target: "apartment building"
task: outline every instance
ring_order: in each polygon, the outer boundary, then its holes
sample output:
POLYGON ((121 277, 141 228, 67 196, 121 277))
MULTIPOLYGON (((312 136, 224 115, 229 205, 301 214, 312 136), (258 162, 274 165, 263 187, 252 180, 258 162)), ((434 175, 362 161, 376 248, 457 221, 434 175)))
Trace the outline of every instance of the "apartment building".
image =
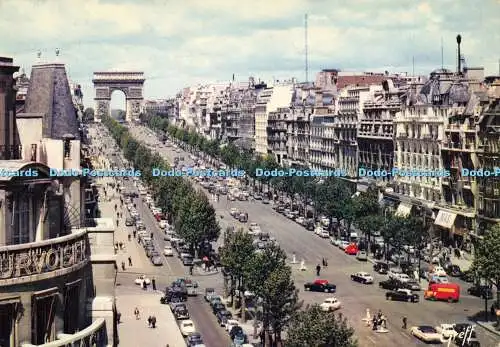
MULTIPOLYGON (((394 126, 393 122, 396 115, 401 109, 401 97, 405 91, 404 86, 396 87, 393 80, 386 80, 380 85, 374 85, 370 87, 370 91, 368 99, 364 103, 362 112, 360 115, 357 138, 359 155, 359 160, 358 167, 362 169, 376 171, 376 170, 391 171, 394 165, 393 161, 394 149, 394 126)), ((372 176, 370 177, 360 177, 361 180, 372 181, 391 182, 391 176, 372 176)))
MULTIPOLYGON (((477 152, 478 167, 491 171, 500 167, 500 76, 491 85, 488 91, 487 96, 489 100, 489 104, 484 107, 483 111, 479 117, 476 128, 478 132, 477 152)), ((477 235, 482 236, 487 229, 496 224, 500 223, 500 176, 486 177, 476 177, 477 183, 477 235)))
POLYGON ((280 108, 285 108, 290 106, 291 104, 294 91, 294 81, 280 82, 282 83, 277 82, 273 87, 264 89, 261 93, 261 97, 257 102, 255 118, 256 146, 256 153, 263 155, 271 154, 272 150, 268 146, 267 129, 268 131, 268 117, 271 112, 275 112, 280 108))

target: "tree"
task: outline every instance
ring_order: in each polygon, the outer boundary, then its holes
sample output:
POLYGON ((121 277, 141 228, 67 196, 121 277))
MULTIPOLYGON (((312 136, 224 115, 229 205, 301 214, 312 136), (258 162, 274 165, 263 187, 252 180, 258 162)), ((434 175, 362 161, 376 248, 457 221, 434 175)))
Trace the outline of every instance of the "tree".
MULTIPOLYGON (((483 239, 479 241, 475 248, 475 255, 472 266, 472 269, 477 272, 480 276, 482 278, 492 282, 495 286, 497 290, 497 304, 500 304, 500 230, 500 226, 497 224, 487 232, 483 239)), ((500 327, 500 318, 497 314, 497 323, 500 327)))
POLYGON ((235 289, 238 288, 240 298, 242 303, 242 321, 246 320, 244 304, 245 298, 241 298, 246 289, 245 277, 248 269, 248 266, 254 256, 255 247, 253 245, 253 237, 241 229, 236 232, 228 232, 225 240, 220 252, 221 262, 225 269, 229 271, 231 278, 231 299, 233 303, 233 307, 235 307, 236 301, 234 298, 235 289))
POLYGON ((198 192, 188 196, 182 205, 177 223, 179 235, 190 245, 191 250, 196 250, 202 241, 213 241, 217 239, 220 229, 215 217, 215 213, 207 198, 204 194, 198 192))
POLYGON ((291 318, 300 307, 302 303, 298 301, 298 290, 295 286, 292 277, 291 268, 287 265, 284 266, 280 265, 271 272, 263 284, 260 296, 262 300, 263 312, 263 318, 265 330, 268 325, 272 327, 274 332, 274 340, 277 342, 281 341, 281 333, 291 318))
POLYGON ((352 198, 352 193, 344 182, 333 178, 329 178, 319 185, 314 198, 315 200, 315 206, 319 212, 325 214, 329 219, 335 218, 339 224, 345 219, 349 219, 348 222, 354 218, 354 214, 352 198))
MULTIPOLYGON (((294 301, 293 296, 297 295, 290 290, 280 293, 272 287, 277 286, 284 290, 286 288, 290 288, 290 282, 285 282, 285 275, 288 270, 284 270, 287 266, 286 261, 286 253, 278 246, 272 245, 266 248, 263 252, 255 254, 248 265, 247 280, 249 290, 262 299, 263 319, 263 328, 266 333, 265 340, 271 324, 282 327, 278 320, 273 320, 272 314, 282 310, 286 310, 285 304, 289 303, 291 305, 294 301), (271 277, 275 280, 279 280, 281 282, 273 284, 269 282, 271 277)), ((278 315, 276 319, 284 318, 283 315, 278 315)))
POLYGON ((328 347, 332 346, 339 347, 356 347, 357 343, 354 337, 354 329, 349 326, 346 319, 340 314, 338 315, 332 312, 323 311, 318 305, 313 305, 298 313, 291 319, 287 333, 288 338, 285 344, 286 347, 328 347))
POLYGON ((85 122, 93 121, 95 116, 95 113, 93 108, 89 107, 87 108, 86 108, 83 114, 83 118, 82 121, 85 122))

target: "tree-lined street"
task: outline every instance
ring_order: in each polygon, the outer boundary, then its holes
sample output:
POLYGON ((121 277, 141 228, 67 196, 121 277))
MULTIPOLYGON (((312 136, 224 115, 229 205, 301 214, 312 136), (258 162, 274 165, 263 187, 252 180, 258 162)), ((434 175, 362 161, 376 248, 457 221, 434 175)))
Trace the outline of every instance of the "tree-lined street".
MULTIPOLYGON (((425 324, 436 325, 442 323, 466 321, 468 315, 478 310, 482 304, 481 300, 463 293, 460 303, 456 304, 424 301, 416 305, 396 302, 386 302, 383 291, 374 286, 365 286, 352 283, 349 278, 349 274, 361 270, 371 272, 371 264, 362 263, 335 248, 326 241, 317 237, 300 226, 272 210, 269 206, 256 202, 227 201, 222 197, 219 202, 211 202, 215 207, 218 216, 222 216, 221 223, 222 228, 233 223, 232 218, 229 214, 229 208, 235 207, 246 211, 249 215, 249 220, 259 223, 262 229, 271 233, 277 240, 282 248, 286 250, 289 256, 293 253, 297 254, 297 259, 304 259, 308 271, 302 272, 298 270, 298 265, 293 268, 295 281, 298 288, 303 289, 303 283, 314 278, 313 268, 319 263, 323 257, 329 260, 329 267, 322 270, 322 276, 337 285, 338 291, 336 295, 343 303, 342 311, 354 327, 361 342, 367 345, 386 345, 416 343, 419 342, 401 329, 401 320, 403 316, 408 316, 408 325, 419 324, 425 324), (374 334, 361 321, 368 307, 372 313, 381 309, 388 318, 389 334, 374 334)), ((132 127, 131 132, 137 139, 154 145, 167 160, 172 162, 176 155, 171 148, 159 147, 157 138, 148 135, 148 131, 140 127, 132 127)), ((325 295, 313 293, 301 293, 301 298, 307 303, 320 303, 325 295)), ((479 336, 485 343, 493 345, 496 337, 484 331, 480 331, 479 336)), ((188 160, 188 155, 184 154, 186 160, 183 165, 188 166, 193 165, 192 161, 188 160)), ((376 282, 386 277, 375 275, 376 282)), ((468 286, 463 282, 464 287, 468 286)))

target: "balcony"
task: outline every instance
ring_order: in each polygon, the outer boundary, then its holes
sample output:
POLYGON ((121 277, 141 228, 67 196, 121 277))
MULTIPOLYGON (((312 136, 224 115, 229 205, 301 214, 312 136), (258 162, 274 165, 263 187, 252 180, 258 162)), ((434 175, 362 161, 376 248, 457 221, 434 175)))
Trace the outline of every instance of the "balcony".
POLYGON ((47 279, 67 274, 75 271, 83 267, 89 262, 90 256, 90 250, 88 246, 87 233, 86 229, 69 235, 52 239, 29 243, 5 246, 0 247, 0 287, 4 286, 36 281, 47 279))
POLYGON ((21 159, 22 155, 22 146, 20 145, 12 145, 14 146, 8 145, 0 145, 0 160, 10 160, 21 159))
POLYGON ((73 334, 58 334, 57 336, 58 340, 36 346, 31 344, 22 344, 21 347, 59 347, 82 346, 88 346, 103 347, 108 345, 105 319, 101 318, 97 318, 91 325, 84 329, 73 334))
POLYGON ((443 143, 442 148, 444 150, 454 151, 463 152, 473 152, 477 149, 476 148, 474 143, 456 142, 447 142, 443 143))

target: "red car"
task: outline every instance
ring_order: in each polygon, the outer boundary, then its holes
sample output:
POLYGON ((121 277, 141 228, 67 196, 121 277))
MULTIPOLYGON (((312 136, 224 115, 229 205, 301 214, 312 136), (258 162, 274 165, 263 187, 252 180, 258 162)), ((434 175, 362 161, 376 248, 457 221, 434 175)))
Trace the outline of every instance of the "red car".
POLYGON ((345 250, 345 253, 349 255, 355 255, 357 254, 359 250, 358 247, 355 243, 352 243, 348 245, 345 250))

